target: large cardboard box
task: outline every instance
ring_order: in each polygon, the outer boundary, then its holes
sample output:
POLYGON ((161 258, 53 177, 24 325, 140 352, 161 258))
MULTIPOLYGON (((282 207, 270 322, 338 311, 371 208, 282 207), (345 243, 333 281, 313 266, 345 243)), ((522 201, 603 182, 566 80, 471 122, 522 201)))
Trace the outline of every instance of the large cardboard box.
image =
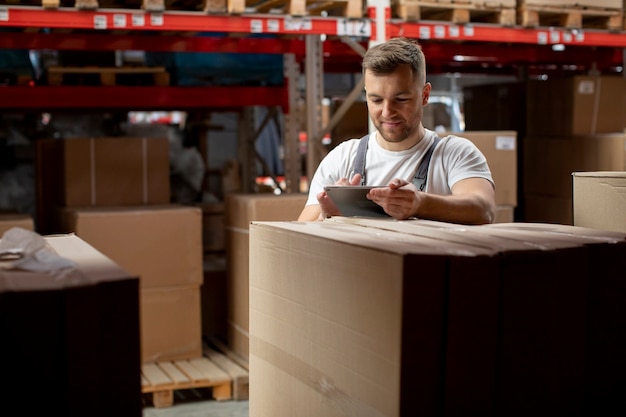
MULTIPOLYGON (((575 236, 566 229, 554 231, 517 229, 516 224, 466 227, 435 222, 334 218, 329 221, 310 223, 284 222, 254 222, 250 229, 250 303, 250 392, 251 414, 262 416, 419 415, 531 415, 575 414, 588 407, 593 410, 599 391, 587 388, 599 382, 615 394, 624 361, 611 352, 611 360, 617 360, 619 371, 607 371, 597 344, 589 357, 588 330, 598 335, 605 312, 598 305, 607 287, 624 294, 616 282, 606 284, 593 304, 588 301, 589 278, 610 275, 626 261, 616 259, 598 269, 592 265, 604 248, 626 253, 626 235, 603 237, 597 234, 575 236), (611 382, 608 387, 598 375, 605 373, 611 382), (587 321, 589 310, 594 312, 593 320, 587 321), (594 372, 598 380, 587 379, 594 372)), ((625 347, 620 330, 613 329, 602 340, 612 340, 625 347)), ((622 324, 624 314, 610 324, 622 324)))
POLYGON ((37 175, 37 221, 41 234, 59 233, 58 207, 73 207, 160 204, 168 204, 170 200, 169 142, 167 138, 150 138, 116 137, 114 138, 82 138, 58 140, 50 139, 37 141, 36 155, 37 175))
POLYGON ((174 287, 162 287, 141 289, 141 357, 143 363, 197 358, 202 357, 202 334, 200 290, 200 286, 178 286, 174 287))
POLYGON ((573 225, 622 232, 626 232, 626 171, 597 172, 573 172, 573 225))
POLYGON ((34 224, 33 220, 31 216, 27 214, 17 213, 0 213, 0 238, 8 230, 14 227, 19 227, 28 230, 34 231, 34 224))
POLYGON ((489 165, 496 187, 495 194, 496 204, 516 206, 517 202, 517 132, 513 131, 466 131, 453 134, 466 138, 473 142, 485 156, 489 165))
POLYGON ((140 277, 141 288, 149 288, 184 285, 197 286, 202 285, 203 275, 202 228, 202 211, 199 207, 174 205, 156 206, 99 207, 65 208, 63 216, 63 231, 75 233, 133 274, 140 277))
POLYGON ((278 195, 268 194, 230 194, 225 197, 226 251, 226 263, 228 286, 228 343, 231 349, 245 360, 248 360, 249 346, 248 330, 249 326, 249 226, 252 221, 281 221, 296 220, 306 203, 307 195, 303 193, 278 195))
POLYGON ((527 86, 527 134, 533 136, 550 136, 591 135, 601 133, 623 132, 626 125, 626 78, 619 76, 575 76, 564 78, 552 77, 547 80, 529 80, 527 86))
POLYGON ((140 417, 142 413, 140 371, 139 300, 139 283, 137 279, 76 235, 44 236, 47 245, 58 255, 75 263, 76 269, 62 278, 43 272, 0 269, 0 332, 2 336, 0 355, 3 359, 2 376, 11 382, 4 385, 3 394, 4 407, 11 410, 27 409, 26 414, 45 415, 54 412, 73 417, 123 415, 140 417))

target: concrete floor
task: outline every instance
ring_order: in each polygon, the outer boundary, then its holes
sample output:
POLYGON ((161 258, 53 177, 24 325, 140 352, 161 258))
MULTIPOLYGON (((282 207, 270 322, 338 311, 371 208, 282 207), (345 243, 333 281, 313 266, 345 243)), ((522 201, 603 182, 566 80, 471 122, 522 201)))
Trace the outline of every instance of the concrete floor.
POLYGON ((144 407, 143 412, 143 417, 249 417, 249 401, 227 401, 201 400, 199 401, 192 401, 180 403, 175 403, 173 406, 164 408, 144 407))

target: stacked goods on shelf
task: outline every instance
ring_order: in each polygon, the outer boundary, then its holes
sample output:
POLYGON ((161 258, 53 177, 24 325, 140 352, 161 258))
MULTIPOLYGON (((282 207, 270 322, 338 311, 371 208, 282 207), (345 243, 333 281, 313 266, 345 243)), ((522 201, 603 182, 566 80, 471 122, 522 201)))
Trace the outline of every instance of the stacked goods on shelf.
MULTIPOLYGON (((0 270, 0 331, 2 335, 0 354, 3 359, 2 374, 9 382, 4 387, 3 406, 12 410, 26 410, 29 415, 45 415, 54 411, 66 416, 110 416, 119 415, 140 417, 142 413, 140 377, 138 371, 140 364, 139 311, 139 280, 85 241, 73 234, 41 237, 33 232, 46 243, 39 251, 49 252, 38 264, 39 272, 27 267, 0 270), (73 269, 56 270, 60 260, 55 255, 74 264, 73 269), (49 250, 53 251, 55 256, 50 256, 49 250)), ((21 236, 22 241, 37 247, 37 238, 21 236)))
POLYGON ((615 76, 576 76, 565 78, 551 78, 546 81, 532 80, 527 83, 527 112, 526 128, 527 136, 523 140, 523 169, 524 209, 526 221, 573 224, 572 209, 572 173, 588 171, 626 171, 626 135, 624 131, 626 124, 626 78, 615 76))
POLYGON ((250 415, 303 416, 383 415, 387 416, 428 415, 484 415, 529 416, 624 414, 623 389, 626 312, 623 272, 626 267, 626 234, 562 225, 519 223, 465 226, 437 222, 342 218, 337 217, 323 222, 253 222, 250 227, 250 304, 250 415))
POLYGON ((249 275, 256 272, 249 269, 249 226, 252 221, 285 221, 296 220, 304 207, 307 198, 307 194, 286 194, 282 195, 266 194, 244 194, 235 193, 226 195, 225 204, 226 248, 226 262, 228 297, 227 335, 229 347, 246 362, 248 360, 249 350, 249 305, 248 301, 249 275))
POLYGON ((544 26, 553 26, 569 28, 595 28, 619 31, 623 29, 623 0, 517 0, 519 13, 518 19, 520 24, 525 27, 544 26))
POLYGON ((395 16, 407 21, 434 20, 440 20, 458 24, 482 22, 495 23, 505 26, 512 26, 516 24, 516 0, 486 1, 488 0, 464 0, 460 1, 450 0, 440 0, 436 1, 428 0, 424 1, 418 0, 391 0, 391 6, 395 16))

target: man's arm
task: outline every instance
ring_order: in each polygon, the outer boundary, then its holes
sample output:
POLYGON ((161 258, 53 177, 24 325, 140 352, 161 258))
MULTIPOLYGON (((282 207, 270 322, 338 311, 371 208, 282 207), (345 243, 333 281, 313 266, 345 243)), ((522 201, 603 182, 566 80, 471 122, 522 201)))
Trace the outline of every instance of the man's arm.
POLYGON ((444 196, 422 192, 417 190, 414 185, 398 178, 391 182, 388 187, 373 189, 368 195, 371 199, 383 207, 388 214, 399 220, 415 217, 425 219, 462 224, 487 224, 493 222, 495 215, 495 192, 492 182, 482 178, 467 178, 456 183, 451 190, 453 194, 444 196))

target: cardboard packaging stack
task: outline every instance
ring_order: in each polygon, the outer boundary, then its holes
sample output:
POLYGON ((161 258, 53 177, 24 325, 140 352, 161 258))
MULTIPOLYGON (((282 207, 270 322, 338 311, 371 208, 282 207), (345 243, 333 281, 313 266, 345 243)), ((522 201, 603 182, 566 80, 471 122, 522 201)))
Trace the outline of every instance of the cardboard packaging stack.
POLYGON ((243 361, 247 361, 249 353, 249 290, 249 226, 252 221, 291 221, 297 219, 305 204, 307 195, 298 193, 294 194, 275 195, 271 194, 246 194, 234 193, 226 196, 225 203, 227 292, 228 294, 227 341, 233 352, 239 355, 243 361))
POLYGON ((173 205, 152 206, 65 208, 63 229, 72 231, 114 260, 124 268, 140 278, 141 340, 141 357, 143 363, 202 357, 202 341, 200 289, 203 283, 202 222, 202 210, 197 207, 173 205))
POLYGON ((19 227, 24 229, 34 231, 34 223, 32 218, 30 215, 21 213, 0 213, 0 238, 8 230, 14 227, 19 227))
POLYGON ((532 80, 527 83, 527 135, 523 140, 523 181, 525 221, 573 224, 572 201, 572 173, 588 171, 626 171, 626 136, 623 131, 626 126, 626 78, 618 76, 575 76, 566 78, 551 78, 546 81, 532 80))
POLYGON ((252 222, 250 230, 250 415, 293 416, 452 416, 461 415, 504 416, 605 415, 626 412, 623 402, 626 340, 623 330, 626 325, 624 273, 626 266, 626 234, 572 226, 531 223, 508 223, 469 227, 421 220, 402 221, 337 217, 323 222, 252 222))
POLYGON ((5 269, 6 262, 0 262, 0 330, 2 336, 0 355, 3 359, 2 376, 5 380, 3 392, 3 406, 9 410, 22 410, 29 415, 48 415, 53 411, 65 416, 142 416, 140 373, 139 304, 139 280, 76 235, 43 236, 46 245, 57 255, 76 264, 74 270, 61 277, 48 272, 35 272, 31 269, 5 269))

